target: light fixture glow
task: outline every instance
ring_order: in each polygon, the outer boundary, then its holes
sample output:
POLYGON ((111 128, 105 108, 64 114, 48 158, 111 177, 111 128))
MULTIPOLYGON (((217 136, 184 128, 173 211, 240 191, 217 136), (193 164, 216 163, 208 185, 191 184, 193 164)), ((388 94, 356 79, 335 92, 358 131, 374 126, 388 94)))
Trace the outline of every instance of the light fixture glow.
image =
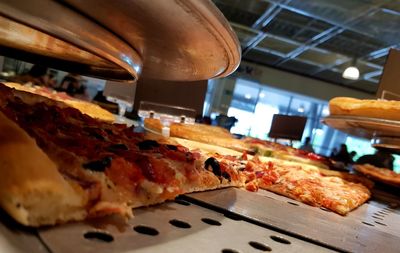
POLYGON ((247 99, 251 99, 251 94, 245 94, 245 98, 247 99))
POLYGON ((329 109, 328 108, 324 108, 322 111, 322 116, 327 116, 329 113, 329 109))
POLYGON ((323 135, 324 132, 323 129, 317 128, 315 128, 311 131, 314 133, 319 136, 322 135, 323 135))
POLYGON ((259 96, 260 98, 264 98, 265 96, 265 94, 264 93, 260 93, 259 96))
POLYGON ((342 75, 343 78, 351 80, 358 80, 360 75, 359 69, 358 68, 354 66, 349 66, 351 67, 346 68, 342 75))
POLYGON ((300 113, 304 113, 305 110, 304 107, 300 106, 302 107, 300 107, 296 110, 300 113))

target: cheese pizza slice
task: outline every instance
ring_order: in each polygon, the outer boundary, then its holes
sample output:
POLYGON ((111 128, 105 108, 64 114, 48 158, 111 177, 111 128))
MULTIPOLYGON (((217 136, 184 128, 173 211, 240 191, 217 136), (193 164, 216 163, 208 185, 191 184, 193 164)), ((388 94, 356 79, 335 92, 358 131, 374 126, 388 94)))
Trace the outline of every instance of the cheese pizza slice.
POLYGON ((94 119, 85 114, 58 101, 54 101, 44 97, 16 90, 0 85, 0 127, 1 131, 0 140, 0 167, 1 174, 7 176, 0 179, 0 204, 10 215, 23 224, 31 226, 49 225, 111 214, 118 214, 128 217, 132 216, 132 208, 160 203, 184 193, 230 186, 242 186, 243 182, 238 171, 225 166, 216 167, 214 158, 206 157, 197 152, 192 152, 180 145, 163 144, 153 140, 146 140, 143 134, 135 133, 125 125, 113 124, 94 119))

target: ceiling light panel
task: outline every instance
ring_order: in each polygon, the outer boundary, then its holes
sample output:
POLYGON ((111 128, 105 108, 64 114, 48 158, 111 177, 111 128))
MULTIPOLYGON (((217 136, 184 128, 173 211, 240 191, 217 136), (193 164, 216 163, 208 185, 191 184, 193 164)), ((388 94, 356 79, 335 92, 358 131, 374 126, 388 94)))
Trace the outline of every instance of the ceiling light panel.
MULTIPOLYGON (((378 39, 382 41, 388 45, 399 44, 400 32, 399 26, 400 24, 400 13, 396 11, 392 11, 388 9, 381 9, 371 15, 361 17, 360 21, 349 27, 352 29, 360 31, 365 31, 369 33, 371 37, 380 38, 378 39)), ((397 5, 400 5, 397 0, 397 5)))
POLYGON ((307 63, 299 61, 294 59, 286 62, 284 64, 280 65, 282 68, 293 71, 299 73, 307 74, 311 74, 318 70, 320 67, 320 66, 307 63))
POLYGON ((258 31, 239 24, 237 24, 230 22, 231 25, 238 37, 242 47, 243 48, 247 47, 252 40, 262 32, 260 32, 258 31))
POLYGON ((319 45, 321 48, 332 51, 337 53, 354 57, 360 57, 365 56, 372 52, 380 49, 387 46, 381 42, 373 39, 362 34, 350 31, 346 31, 336 36, 319 45))
MULTIPOLYGON (((294 38, 303 32, 305 32, 305 27, 309 26, 313 19, 287 10, 282 10, 275 19, 270 22, 267 26, 262 29, 271 34, 276 35, 287 38, 294 38)), ((318 34, 317 30, 314 34, 318 34)), ((299 40, 299 42, 305 42, 300 40, 299 40)), ((314 36, 316 35, 311 35, 314 36)))
POLYGON ((312 48, 310 49, 305 51, 296 58, 298 59, 305 60, 313 62, 320 65, 329 65, 340 64, 344 62, 349 60, 349 57, 348 57, 344 55, 333 53, 329 51, 316 48, 312 48))
POLYGON ((312 17, 337 25, 343 25, 347 22, 355 17, 362 15, 374 6, 375 6, 388 1, 382 0, 374 0, 370 1, 360 0, 334 0, 336 1, 328 0, 293 0, 289 2, 288 7, 294 9, 312 17))
POLYGON ((264 48, 279 52, 285 55, 289 53, 299 47, 300 45, 299 43, 277 36, 271 36, 269 35, 256 46, 259 48, 264 48))
POLYGON ((261 51, 256 48, 251 50, 246 54, 246 59, 251 61, 266 65, 272 65, 274 64, 281 59, 282 59, 280 56, 273 54, 261 51))

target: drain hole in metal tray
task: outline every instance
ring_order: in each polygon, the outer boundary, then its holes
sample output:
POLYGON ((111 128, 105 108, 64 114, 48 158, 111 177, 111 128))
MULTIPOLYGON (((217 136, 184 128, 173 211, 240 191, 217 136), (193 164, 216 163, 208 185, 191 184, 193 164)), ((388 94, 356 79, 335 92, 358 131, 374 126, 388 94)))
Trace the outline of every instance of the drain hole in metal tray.
POLYGON ((375 223, 383 226, 388 226, 386 224, 378 221, 375 221, 375 223))
POLYGON ((269 237, 271 238, 271 239, 277 242, 284 244, 290 244, 292 243, 288 240, 282 237, 273 235, 269 237))
POLYGON ((373 226, 375 225, 364 221, 362 223, 369 226, 373 226))
POLYGON ((331 212, 332 211, 324 207, 320 207, 320 209, 327 212, 331 212))
POLYGON ((376 215, 372 215, 372 218, 379 220, 385 220, 383 218, 376 215))
POLYGON ((239 253, 239 251, 231 249, 224 249, 220 252, 223 253, 239 253))
POLYGON ((191 225, 188 223, 187 222, 175 219, 173 219, 169 221, 170 224, 176 227, 181 228, 187 229, 191 228, 191 225))
POLYGON ((272 251, 271 247, 268 246, 264 244, 258 242, 252 241, 251 242, 250 240, 249 245, 256 249, 260 250, 261 251, 272 251))
POLYGON ((210 225, 217 226, 221 226, 221 223, 220 222, 213 219, 207 218, 202 218, 201 220, 205 223, 210 225))
POLYGON ((136 232, 147 235, 154 236, 158 235, 159 233, 156 229, 151 227, 140 225, 136 226, 135 225, 134 229, 136 232))
POLYGON ((96 241, 105 242, 109 243, 113 241, 114 240, 113 236, 105 232, 99 231, 88 231, 83 235, 85 239, 96 241))

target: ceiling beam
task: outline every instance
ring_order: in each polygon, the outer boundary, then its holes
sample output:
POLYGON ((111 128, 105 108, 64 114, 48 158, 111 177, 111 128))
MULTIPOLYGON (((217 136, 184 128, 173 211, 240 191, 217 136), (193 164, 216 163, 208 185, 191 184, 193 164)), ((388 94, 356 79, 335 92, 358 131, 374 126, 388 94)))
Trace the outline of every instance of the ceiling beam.
POLYGON ((281 65, 290 60, 297 57, 298 56, 307 50, 325 42, 326 41, 341 33, 346 29, 338 27, 337 27, 333 27, 329 29, 328 29, 312 38, 312 39, 306 42, 300 46, 298 48, 287 54, 287 56, 276 63, 277 66, 281 65))
MULTIPOLYGON (((345 28, 349 30, 352 30, 366 36, 370 36, 371 35, 367 32, 353 29, 352 28, 347 26, 349 25, 345 23, 337 23, 329 19, 325 19, 323 18, 325 17, 316 15, 307 11, 290 6, 288 3, 282 2, 277 3, 276 1, 272 0, 265 0, 271 4, 277 4, 283 9, 302 15, 311 18, 323 21, 334 26, 337 26, 345 28)), ((394 2, 398 0, 389 0, 387 1, 382 1, 379 3, 377 3, 370 8, 377 8, 378 11, 381 10, 386 12, 393 11, 388 9, 383 7, 383 6, 389 2, 394 2)), ((369 13, 365 16, 373 14, 374 13, 369 13)))
MULTIPOLYGON (((259 26, 260 23, 263 27, 264 27, 270 23, 280 12, 282 9, 281 7, 277 5, 273 5, 272 7, 268 8, 267 12, 266 10, 267 15, 265 17, 264 15, 265 13, 259 18, 264 17, 261 21, 260 19, 256 21, 254 25, 259 26)), ((257 35, 248 43, 247 47, 242 50, 242 56, 246 55, 246 54, 260 43, 267 35, 267 33, 263 32, 258 35, 257 35)))
MULTIPOLYGON (((395 48, 399 46, 400 44, 396 44, 391 46, 373 51, 366 55, 360 58, 358 58, 367 62, 366 64, 370 66, 374 67, 378 69, 382 69, 383 67, 379 65, 368 62, 368 61, 382 57, 387 55, 390 49, 391 48, 395 48)), ((328 65, 325 66, 312 73, 312 76, 316 74, 343 64, 347 62, 349 62, 353 60, 353 58, 348 58, 348 59, 344 61, 338 62, 328 65)))
POLYGON ((377 6, 373 6, 375 7, 370 8, 366 11, 346 21, 340 26, 336 26, 332 27, 317 35, 310 40, 304 43, 303 45, 289 53, 287 57, 278 62, 277 65, 278 66, 296 57, 301 54, 305 51, 309 49, 319 45, 339 34, 345 31, 345 27, 357 22, 358 21, 363 17, 374 14, 375 13, 381 9, 377 6))

